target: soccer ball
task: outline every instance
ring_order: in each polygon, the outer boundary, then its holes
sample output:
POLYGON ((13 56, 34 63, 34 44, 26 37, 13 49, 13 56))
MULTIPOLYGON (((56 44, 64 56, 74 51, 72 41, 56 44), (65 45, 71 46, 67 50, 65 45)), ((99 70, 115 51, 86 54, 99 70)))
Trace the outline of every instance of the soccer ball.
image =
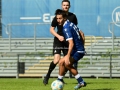
POLYGON ((56 80, 52 82, 51 86, 52 90, 63 90, 63 86, 64 86, 62 82, 60 80, 56 80))

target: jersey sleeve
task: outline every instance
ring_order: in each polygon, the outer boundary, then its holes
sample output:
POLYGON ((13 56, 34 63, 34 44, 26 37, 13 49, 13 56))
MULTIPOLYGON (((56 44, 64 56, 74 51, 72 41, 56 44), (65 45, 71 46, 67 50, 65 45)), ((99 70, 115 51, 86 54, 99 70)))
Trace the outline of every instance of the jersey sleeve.
POLYGON ((64 36, 66 40, 67 41, 71 39, 73 39, 71 31, 71 28, 64 28, 63 30, 64 36))
POLYGON ((56 17, 54 17, 51 24, 52 27, 56 27, 58 23, 57 24, 57 20, 56 17))

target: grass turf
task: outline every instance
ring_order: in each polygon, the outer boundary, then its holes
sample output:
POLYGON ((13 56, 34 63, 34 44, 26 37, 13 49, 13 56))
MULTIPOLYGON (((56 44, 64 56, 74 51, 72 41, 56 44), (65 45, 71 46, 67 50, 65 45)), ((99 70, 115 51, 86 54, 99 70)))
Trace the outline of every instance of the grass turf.
MULTIPOLYGON (((42 82, 42 79, 40 78, 21 78, 17 79, 13 78, 0 78, 0 90, 51 90, 50 86, 51 86, 52 81, 56 80, 56 78, 50 78, 49 83, 48 85, 44 86, 42 82)), ((104 79, 106 78, 102 79, 104 78, 95 79, 87 78, 89 79, 85 78, 83 79, 87 82, 87 86, 85 87, 83 87, 79 90, 120 90, 120 80, 118 79, 104 79)), ((64 89, 62 90, 74 90, 74 86, 78 83, 77 82, 74 78, 72 79, 65 78, 64 80, 67 84, 64 85, 64 89)))

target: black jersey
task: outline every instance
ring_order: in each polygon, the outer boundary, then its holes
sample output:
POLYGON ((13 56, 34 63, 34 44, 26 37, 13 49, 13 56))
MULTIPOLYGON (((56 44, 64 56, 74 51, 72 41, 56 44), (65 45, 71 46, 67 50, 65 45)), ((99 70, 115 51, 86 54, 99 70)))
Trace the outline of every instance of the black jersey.
MULTIPOLYGON (((53 27, 57 27, 57 33, 62 36, 63 36, 63 31, 62 33, 63 25, 58 25, 58 23, 56 17, 54 17, 52 22, 51 25, 53 27)), ((75 14, 71 13, 72 12, 68 12, 67 20, 68 18, 68 20, 76 25, 78 24, 78 22, 75 14)))

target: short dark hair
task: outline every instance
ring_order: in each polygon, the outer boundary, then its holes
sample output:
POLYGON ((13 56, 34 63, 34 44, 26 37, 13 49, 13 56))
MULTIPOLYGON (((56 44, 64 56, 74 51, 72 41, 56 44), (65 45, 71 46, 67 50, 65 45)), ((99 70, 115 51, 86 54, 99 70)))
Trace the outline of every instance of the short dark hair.
POLYGON ((63 0, 62 3, 64 2, 68 2, 70 6, 70 1, 68 0, 63 0))
POLYGON ((60 9, 58 9, 55 11, 55 15, 62 15, 64 19, 65 18, 67 17, 67 16, 66 12, 60 9))

